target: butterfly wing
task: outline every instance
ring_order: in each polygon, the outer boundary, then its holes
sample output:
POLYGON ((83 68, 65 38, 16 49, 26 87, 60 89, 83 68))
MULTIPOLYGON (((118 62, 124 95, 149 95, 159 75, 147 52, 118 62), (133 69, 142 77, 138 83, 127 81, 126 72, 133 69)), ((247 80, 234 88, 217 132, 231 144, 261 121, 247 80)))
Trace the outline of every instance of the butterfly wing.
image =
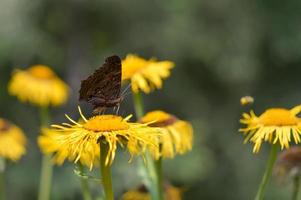
MULTIPOLYGON (((102 106, 107 107, 111 107, 105 104, 111 104, 116 100, 120 98, 121 82, 121 59, 117 56, 112 56, 105 59, 105 63, 90 76, 85 80, 82 81, 80 91, 79 90, 80 96, 79 100, 84 100, 90 102, 94 99, 98 99, 98 102, 102 102, 102 106)), ((92 101, 92 104, 96 107, 100 105, 94 105, 92 101)))

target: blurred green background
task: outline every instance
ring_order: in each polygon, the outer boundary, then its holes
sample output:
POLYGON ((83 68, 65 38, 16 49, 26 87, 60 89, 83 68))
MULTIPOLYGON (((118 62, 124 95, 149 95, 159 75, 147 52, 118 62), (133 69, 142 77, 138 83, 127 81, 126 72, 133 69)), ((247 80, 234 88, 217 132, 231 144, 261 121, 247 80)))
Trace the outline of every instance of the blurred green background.
MULTIPOLYGON (((195 144, 192 152, 165 162, 166 177, 174 184, 185 188, 184 199, 203 199, 244 200, 253 199, 262 176, 268 153, 268 145, 264 145, 259 155, 252 155, 252 144, 244 145, 242 136, 238 131, 240 114, 250 108, 242 108, 239 103, 240 96, 251 95, 255 97, 254 109, 258 115, 268 107, 291 107, 300 103, 301 97, 301 11, 301 1, 295 0, 282 1, 278 0, 224 0, 220 1, 204 0, 153 0, 149 1, 137 0, 43 0, 39 1, 25 0, 0 0, 0 109, 1 117, 7 118, 23 128, 29 138, 28 153, 18 164, 9 164, 8 169, 8 185, 9 199, 28 200, 36 199, 40 169, 40 153, 36 144, 36 138, 39 132, 38 108, 28 105, 19 103, 16 98, 8 96, 7 87, 11 72, 16 68, 23 68, 39 63, 51 66, 73 89, 67 105, 52 110, 53 123, 65 122, 64 113, 68 113, 74 118, 78 117, 77 107, 80 81, 92 72, 104 61, 104 57, 114 54, 124 57, 128 53, 136 53, 146 58, 155 57, 160 60, 168 59, 177 63, 170 78, 164 82, 164 88, 145 97, 146 110, 163 109, 193 123, 195 130, 195 144)), ((56 167, 52 195, 52 199, 82 199, 78 179, 74 176, 72 164, 67 163, 62 167, 56 167)), ((128 155, 121 151, 114 164, 114 189, 118 195, 130 188, 138 185, 141 179, 136 175, 137 159, 131 164, 127 163, 128 155)), ((291 184, 281 185, 273 181, 268 188, 266 199, 289 199, 291 191, 291 184)), ((122 105, 121 110, 124 114, 133 113, 130 95, 122 105)), ((81 103, 84 113, 90 113, 91 109, 88 105, 81 103)), ((93 189, 94 194, 99 193, 99 188, 95 183, 93 189)))

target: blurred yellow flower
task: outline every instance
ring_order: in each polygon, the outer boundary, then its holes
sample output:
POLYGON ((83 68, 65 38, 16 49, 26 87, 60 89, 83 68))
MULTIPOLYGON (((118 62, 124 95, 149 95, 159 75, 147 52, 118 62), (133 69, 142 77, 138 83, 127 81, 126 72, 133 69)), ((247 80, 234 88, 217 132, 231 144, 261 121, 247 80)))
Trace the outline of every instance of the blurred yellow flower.
POLYGON ((239 130, 243 132, 246 137, 244 142, 250 141, 255 143, 253 150, 254 153, 258 153, 260 149, 261 145, 264 141, 275 144, 278 142, 282 148, 289 148, 289 144, 293 138, 295 144, 300 143, 301 125, 301 119, 296 115, 299 114, 301 110, 301 104, 289 110, 282 108, 272 108, 267 110, 262 114, 258 118, 252 110, 250 114, 244 113, 242 118, 239 122, 248 126, 239 130))
POLYGON ((161 133, 155 128, 148 127, 147 124, 133 123, 128 122, 131 116, 124 118, 114 115, 98 115, 86 120, 79 107, 79 111, 83 121, 82 123, 78 123, 66 115, 72 124, 64 123, 61 125, 52 125, 60 133, 59 137, 54 137, 60 144, 60 146, 67 150, 66 153, 67 153, 66 157, 70 158, 74 158, 74 162, 76 162, 86 155, 90 155, 85 158, 92 170, 94 159, 99 152, 96 152, 95 144, 102 142, 107 144, 109 148, 105 161, 105 165, 111 165, 115 157, 118 143, 122 148, 125 144, 131 156, 143 154, 146 149, 149 149, 153 151, 158 148, 158 141, 157 137, 161 133))
MULTIPOLYGON (((143 186, 137 189, 131 190, 122 195, 122 200, 151 200, 151 196, 148 192, 146 188, 143 186)), ((171 185, 165 185, 164 189, 165 195, 165 199, 168 200, 181 200, 183 191, 181 188, 175 187, 171 185)))
POLYGON ((254 103, 254 98, 250 96, 243 96, 245 97, 241 97, 240 102, 242 106, 245 106, 250 105, 254 103))
POLYGON ((20 101, 25 102, 29 102, 36 105, 41 106, 58 106, 66 102, 68 95, 68 86, 60 79, 57 76, 49 67, 42 65, 35 65, 26 70, 16 70, 13 74, 8 86, 9 93, 12 95, 17 96, 20 101))
POLYGON ((6 158, 11 160, 14 161, 18 161, 21 157, 23 155, 26 153, 25 144, 26 146, 26 138, 24 134, 20 128, 4 119, 0 119, 0 157, 6 158))
POLYGON ((170 61, 164 61, 146 60, 142 58, 132 54, 128 54, 122 62, 122 81, 130 80, 133 92, 137 94, 140 90, 146 93, 150 93, 153 89, 161 89, 163 84, 162 80, 170 76, 170 70, 174 67, 174 63, 170 61))
POLYGON ((160 137, 160 153, 159 155, 165 158, 173 158, 176 153, 183 154, 191 150, 193 142, 193 129, 190 123, 179 119, 173 115, 167 113, 163 111, 157 110, 147 113, 141 120, 142 123, 150 123, 149 126, 156 127, 160 128, 162 134, 160 137))
MULTIPOLYGON (((59 138, 61 138, 63 134, 71 134, 67 132, 58 131, 55 129, 42 128, 41 132, 42 132, 40 136, 38 138, 38 144, 41 150, 44 154, 54 154, 54 162, 59 165, 62 165, 67 158, 70 161, 75 161, 75 156, 80 152, 74 153, 69 152, 69 148, 63 144, 63 141, 59 138)), ((90 145, 86 147, 88 148, 92 148, 86 151, 82 152, 79 162, 83 165, 85 165, 91 168, 92 170, 93 165, 98 164, 100 151, 99 149, 99 145, 97 143, 93 143, 90 145), (94 162, 90 162, 93 161, 94 159, 94 162)))

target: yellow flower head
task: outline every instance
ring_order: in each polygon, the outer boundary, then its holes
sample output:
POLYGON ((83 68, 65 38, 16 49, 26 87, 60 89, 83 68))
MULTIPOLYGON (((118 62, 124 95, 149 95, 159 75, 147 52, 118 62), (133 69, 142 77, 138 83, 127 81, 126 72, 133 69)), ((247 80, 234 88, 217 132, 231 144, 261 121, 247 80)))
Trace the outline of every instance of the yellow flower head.
POLYGON ((60 79, 56 75, 49 67, 42 65, 35 65, 26 70, 16 70, 13 74, 8 86, 9 93, 12 95, 17 96, 20 101, 25 102, 29 102, 36 105, 41 106, 47 106, 51 105, 54 106, 58 106, 66 102, 68 95, 68 86, 60 79))
POLYGON ((170 76, 170 70, 174 67, 174 63, 170 61, 164 61, 146 60, 133 54, 129 54, 122 62, 122 79, 123 81, 127 80, 131 80, 132 91, 137 94, 141 90, 146 93, 150 93, 153 89, 162 89, 162 80, 170 76))
POLYGON ((5 120, 0 118, 0 157, 3 157, 9 159, 13 161, 17 161, 21 158, 22 154, 23 156, 26 152, 25 146, 26 142, 26 138, 23 133, 22 130, 15 125, 5 120))
MULTIPOLYGON (((59 165, 62 165, 67 158, 70 162, 71 161, 75 160, 75 157, 76 153, 72 154, 69 151, 69 150, 68 146, 65 146, 63 142, 65 142, 60 139, 61 138, 63 134, 69 134, 71 133, 59 131, 55 129, 42 128, 42 133, 38 138, 38 144, 41 150, 44 154, 55 154, 54 158, 54 162, 59 165)), ((79 162, 83 165, 85 165, 91 168, 92 168, 93 164, 98 164, 99 154, 100 153, 99 146, 96 142, 92 144, 87 147, 92 149, 86 151, 82 153, 79 162), (91 161, 95 161, 92 164, 91 161)))
POLYGON ((254 103, 254 98, 250 96, 243 96, 245 97, 241 97, 240 102, 242 106, 245 106, 250 105, 254 103))
POLYGON ((124 118, 114 115, 98 115, 86 120, 79 107, 79 111, 83 121, 82 123, 78 123, 66 115, 66 117, 70 120, 71 124, 65 123, 61 125, 53 125, 59 132, 59 137, 54 138, 60 142, 59 148, 63 148, 67 150, 66 153, 68 158, 74 158, 74 162, 76 162, 86 155, 85 162, 88 162, 91 169, 92 169, 95 158, 99 153, 99 149, 94 148, 96 143, 103 142, 109 146, 108 154, 106 156, 105 165, 111 165, 114 159, 118 144, 123 147, 125 144, 131 156, 143 154, 146 149, 153 151, 158 148, 157 136, 161 133, 155 128, 148 127, 147 124, 133 123, 128 122, 131 116, 124 118))
POLYGON ((286 175, 288 175, 297 176, 295 175, 299 176, 301 171, 301 147, 297 146, 293 147, 292 147, 282 152, 281 153, 278 158, 276 165, 274 169, 274 174, 278 176, 279 178, 283 178, 290 177, 286 175))
POLYGON ((289 148, 289 144, 293 139, 296 144, 300 143, 301 123, 301 119, 297 115, 301 110, 301 105, 295 107, 290 110, 282 108, 273 108, 267 110, 263 113, 258 118, 252 110, 250 114, 244 113, 242 118, 239 122, 248 126, 239 130, 243 132, 246 137, 245 142, 250 141, 255 144, 253 150, 254 153, 258 153, 260 149, 261 145, 264 141, 275 144, 279 142, 281 149, 285 148, 289 148))
POLYGON ((142 123, 150 123, 149 126, 156 127, 160 128, 162 134, 160 137, 160 142, 161 146, 160 155, 165 158, 173 158, 176 153, 183 154, 192 149, 193 137, 193 129, 190 123, 186 122, 187 121, 180 120, 176 117, 163 111, 157 110, 147 113, 141 120, 142 123))
MULTIPOLYGON (((148 191, 144 186, 142 186, 137 189, 131 190, 122 195, 122 200, 151 200, 151 196, 148 191)), ((169 184, 168 184, 164 186, 165 198, 167 200, 181 200, 183 191, 181 188, 175 187, 169 184)))

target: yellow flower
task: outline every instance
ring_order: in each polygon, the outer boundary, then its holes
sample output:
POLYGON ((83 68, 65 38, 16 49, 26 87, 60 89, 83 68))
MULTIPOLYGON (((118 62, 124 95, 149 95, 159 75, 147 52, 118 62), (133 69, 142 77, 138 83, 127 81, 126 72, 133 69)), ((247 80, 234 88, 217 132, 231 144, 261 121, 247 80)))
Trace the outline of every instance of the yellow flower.
POLYGON ((150 93, 153 89, 162 89, 162 80, 170 76, 170 70, 174 67, 174 63, 170 61, 164 61, 146 60, 133 54, 129 54, 122 62, 122 79, 123 81, 127 80, 131 80, 132 91, 137 94, 141 90, 146 93, 150 93))
MULTIPOLYGON (((42 130, 42 134, 38 137, 38 144, 41 150, 44 154, 55 154, 54 158, 54 162, 59 165, 62 165, 67 158, 70 162, 71 161, 75 160, 75 152, 74 154, 70 154, 68 146, 65 146, 63 142, 60 138, 61 138, 63 134, 71 134, 67 132, 58 131, 54 129, 43 128, 42 130)), ((89 167, 92 168, 93 164, 97 164, 98 164, 99 154, 100 152, 98 143, 94 143, 87 147, 92 149, 86 151, 82 153, 80 159, 80 163, 89 167), (94 160, 94 162, 92 163, 90 162, 94 160), (94 152, 92 153, 89 152, 94 152)))
POLYGON ((141 120, 142 123, 150 123, 149 126, 154 127, 159 127, 162 134, 160 137, 160 156, 167 158, 173 158, 176 153, 183 154, 192 149, 193 139, 193 129, 190 123, 186 122, 187 121, 180 120, 176 117, 163 111, 157 110, 147 113, 141 120))
POLYGON ((82 123, 78 123, 66 115, 66 117, 70 120, 71 124, 65 123, 61 125, 55 125, 51 126, 57 129, 60 133, 59 137, 55 137, 60 143, 58 148, 62 148, 66 149, 66 157, 70 158, 74 158, 74 162, 76 162, 86 155, 91 155, 84 159, 89 163, 88 165, 92 169, 95 159, 94 159, 99 153, 99 149, 96 150, 95 145, 100 142, 103 142, 107 144, 109 148, 105 163, 107 165, 111 165, 115 157, 118 143, 122 148, 125 144, 131 156, 143 154, 146 149, 149 149, 153 151, 158 148, 158 139, 159 131, 155 128, 148 127, 147 124, 135 123, 128 122, 131 116, 124 118, 114 115, 98 115, 86 120, 79 107, 79 111, 83 121, 82 123))
POLYGON ((240 102, 242 106, 250 105, 254 103, 254 98, 250 96, 243 96, 245 97, 241 97, 240 102))
POLYGON ((293 138, 295 144, 300 143, 301 123, 301 119, 296 115, 299 114, 301 110, 301 104, 289 110, 282 108, 273 108, 267 110, 263 113, 258 118, 252 110, 250 114, 244 113, 243 115, 243 119, 240 120, 241 123, 248 126, 239 130, 243 132, 246 137, 244 142, 250 141, 255 144, 253 150, 254 153, 258 153, 260 149, 261 145, 264 141, 275 144, 278 142, 282 148, 289 148, 289 144, 293 138))
POLYGON ((56 75, 49 67, 42 65, 35 65, 26 70, 16 70, 13 74, 8 86, 9 93, 12 95, 17 96, 20 101, 25 102, 29 102, 36 105, 41 106, 47 106, 51 105, 54 106, 58 106, 66 102, 68 95, 68 86, 60 79, 56 75))
POLYGON ((15 125, 5 120, 0 118, 0 157, 3 157, 9 159, 13 161, 17 161, 21 158, 22 154, 23 156, 26 152, 25 146, 26 142, 26 138, 23 133, 21 129, 15 125))
MULTIPOLYGON (((147 189, 143 186, 137 189, 131 190, 122 195, 122 200, 151 200, 151 197, 147 190, 147 189)), ((164 189, 165 191, 165 199, 168 200, 181 200, 183 191, 181 188, 175 187, 171 185, 165 185, 164 189)))

